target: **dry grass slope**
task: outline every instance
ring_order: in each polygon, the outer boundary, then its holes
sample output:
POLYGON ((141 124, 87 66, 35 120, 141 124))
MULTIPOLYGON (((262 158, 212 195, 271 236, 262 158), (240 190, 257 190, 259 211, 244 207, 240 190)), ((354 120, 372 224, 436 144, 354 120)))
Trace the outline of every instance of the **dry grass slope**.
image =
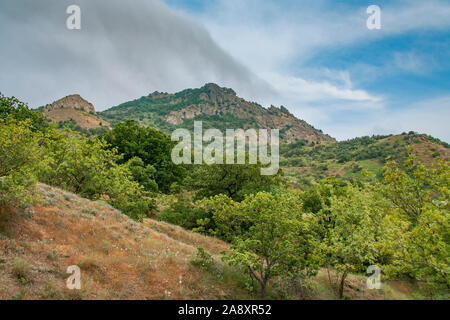
POLYGON ((220 287, 214 283, 206 283, 199 272, 188 263, 196 253, 196 246, 203 246, 214 255, 227 248, 224 242, 183 231, 179 228, 152 221, 148 227, 133 221, 107 204, 100 202, 92 202, 69 193, 44 185, 39 185, 45 205, 30 208, 25 211, 7 212, 1 216, 0 229, 0 299, 20 298, 25 299, 170 299, 214 299, 228 294, 233 288, 220 287), (67 290, 65 284, 65 279, 69 276, 65 272, 69 265, 79 265, 82 273, 82 290, 67 290))

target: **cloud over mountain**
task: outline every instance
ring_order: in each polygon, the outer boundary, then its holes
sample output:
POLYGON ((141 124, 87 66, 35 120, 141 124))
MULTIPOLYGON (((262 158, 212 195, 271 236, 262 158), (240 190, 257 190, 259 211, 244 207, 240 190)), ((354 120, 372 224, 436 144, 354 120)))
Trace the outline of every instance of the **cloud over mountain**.
POLYGON ((66 25, 66 8, 73 2, 45 0, 39 1, 0 1, 0 35, 4 44, 0 53, 0 87, 4 94, 17 96, 35 106, 46 103, 51 99, 73 93, 78 93, 90 100, 100 109, 158 90, 163 91, 174 91, 202 85, 206 82, 216 82, 222 85, 232 87, 245 97, 255 98, 263 93, 273 94, 271 87, 252 73, 218 46, 203 27, 192 19, 169 8, 160 1, 81 0, 76 2, 81 8, 81 30, 67 30, 66 25))

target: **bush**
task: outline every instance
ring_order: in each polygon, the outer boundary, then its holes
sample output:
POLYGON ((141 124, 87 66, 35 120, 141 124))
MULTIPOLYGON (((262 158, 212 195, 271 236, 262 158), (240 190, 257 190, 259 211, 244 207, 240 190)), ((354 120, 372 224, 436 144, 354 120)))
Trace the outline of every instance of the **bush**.
POLYGON ((17 258, 14 263, 14 265, 12 269, 12 275, 18 279, 21 283, 26 283, 30 281, 30 276, 31 268, 27 262, 21 259, 17 258))
POLYGON ((11 206, 26 206, 32 201, 34 188, 36 182, 35 169, 39 164, 41 155, 39 146, 41 135, 32 131, 32 126, 30 121, 20 122, 13 120, 7 123, 0 119, 0 207, 11 206))
POLYGON ((389 200, 389 218, 385 222, 386 233, 383 241, 385 252, 391 256, 391 263, 386 269, 393 274, 405 274, 426 282, 431 287, 447 290, 450 286, 450 271, 448 261, 450 249, 450 201, 449 187, 450 183, 450 170, 448 161, 440 160, 427 167, 410 154, 401 167, 394 161, 388 161, 384 169, 384 177, 383 184, 377 184, 377 191, 389 200))
POLYGON ((158 186, 155 180, 155 176, 156 170, 152 165, 145 165, 143 161, 139 157, 134 157, 127 162, 127 165, 130 170, 134 180, 144 187, 145 190, 151 192, 158 192, 158 186))
POLYGON ((187 200, 182 197, 180 197, 177 202, 172 203, 170 207, 160 213, 158 218, 169 223, 178 225, 186 229, 192 229, 197 228, 200 226, 199 222, 209 217, 208 213, 202 208, 196 206, 192 204, 187 200))
POLYGON ((41 112, 30 110, 26 104, 20 101, 14 97, 5 97, 0 92, 0 118, 6 122, 13 120, 19 122, 28 121, 29 125, 33 130, 42 130, 47 126, 47 122, 45 118, 41 112))
POLYGON ((215 262, 212 256, 208 253, 202 247, 198 247, 197 250, 197 254, 195 258, 194 258, 190 261, 191 265, 192 265, 198 268, 208 271, 213 271, 216 267, 215 262))
POLYGON ((186 180, 186 185, 196 192, 196 199, 215 196, 220 194, 224 194, 236 201, 242 201, 246 195, 252 194, 263 191, 270 192, 275 188, 282 185, 281 175, 280 171, 277 175, 271 176, 261 175, 262 164, 236 164, 232 165, 228 164, 215 164, 211 165, 198 165, 194 167, 190 175, 186 180))

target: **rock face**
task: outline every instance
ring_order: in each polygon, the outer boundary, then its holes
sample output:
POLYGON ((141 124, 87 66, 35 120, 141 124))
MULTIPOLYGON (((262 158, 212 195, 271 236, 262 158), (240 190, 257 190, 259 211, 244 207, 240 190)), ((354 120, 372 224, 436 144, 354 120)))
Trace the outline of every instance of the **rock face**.
POLYGON ((203 87, 204 91, 199 96, 200 103, 187 106, 179 110, 173 111, 164 119, 173 125, 179 125, 183 123, 185 119, 194 119, 199 116, 204 115, 216 116, 220 117, 225 115, 230 114, 240 119, 251 119, 253 124, 259 128, 272 129, 279 129, 282 137, 283 142, 293 142, 299 139, 306 140, 309 142, 334 142, 335 140, 331 137, 314 128, 306 122, 297 118, 293 115, 283 106, 279 108, 272 106, 266 109, 256 103, 250 102, 238 97, 232 89, 226 88, 222 88, 215 84, 208 84, 203 87))
POLYGON ((247 129, 251 128, 258 129, 279 129, 281 142, 288 143, 298 140, 305 140, 316 143, 325 142, 335 142, 333 138, 314 128, 306 122, 295 117, 283 105, 279 108, 272 106, 267 109, 256 103, 247 101, 237 96, 233 89, 220 87, 212 82, 198 89, 188 89, 174 94, 155 92, 139 99, 122 104, 105 111, 100 114, 103 118, 113 123, 133 118, 141 124, 158 128, 168 133, 175 128, 183 128, 192 129, 193 120, 203 121, 204 127, 223 129, 247 129))
POLYGON ((77 94, 73 94, 65 97, 49 105, 44 108, 44 112, 48 112, 53 111, 59 109, 73 109, 82 111, 90 113, 96 114, 94 106, 90 103, 77 94))
POLYGON ((77 94, 73 94, 65 97, 52 103, 52 104, 45 106, 42 111, 45 116, 53 122, 59 122, 74 121, 79 126, 84 129, 93 129, 103 127, 110 129, 111 127, 109 123, 97 116, 94 106, 77 94))

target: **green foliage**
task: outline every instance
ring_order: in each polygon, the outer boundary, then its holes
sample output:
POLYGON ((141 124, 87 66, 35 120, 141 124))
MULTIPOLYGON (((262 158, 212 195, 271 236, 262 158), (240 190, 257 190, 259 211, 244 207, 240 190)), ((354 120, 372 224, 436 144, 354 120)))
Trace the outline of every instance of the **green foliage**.
POLYGON ((384 170, 384 181, 378 187, 381 193, 389 200, 390 206, 389 217, 385 222, 387 231, 383 247, 387 254, 391 255, 391 265, 386 268, 392 273, 407 274, 420 280, 424 280, 432 286, 449 290, 450 284, 450 269, 449 265, 450 247, 450 206, 449 202, 450 172, 448 161, 439 160, 430 167, 426 167, 411 154, 403 164, 404 168, 400 167, 395 161, 389 161, 384 170))
POLYGON ((35 130, 40 130, 47 126, 47 123, 45 118, 41 113, 36 111, 30 110, 26 104, 20 101, 14 97, 5 97, 0 92, 0 119, 3 119, 4 121, 13 119, 19 122, 24 121, 28 121, 29 127, 35 130))
POLYGON ((146 197, 143 187, 133 180, 132 172, 126 164, 122 165, 116 164, 121 158, 116 151, 107 149, 107 143, 101 138, 89 139, 83 135, 66 129, 62 132, 50 129, 46 134, 46 144, 44 162, 39 172, 39 180, 45 183, 65 189, 91 199, 105 198, 114 206, 135 219, 139 219, 147 215, 153 206, 153 202, 146 197))
POLYGON ((187 199, 181 196, 180 196, 177 201, 173 202, 170 207, 161 212, 158 216, 161 220, 174 224, 178 225, 186 229, 195 229, 198 231, 203 231, 203 229, 198 229, 204 223, 205 219, 209 219, 210 215, 204 209, 193 204, 187 199))
POLYGON ((340 272, 337 289, 342 298, 345 279, 349 272, 362 271, 370 264, 382 265, 386 275, 405 275, 427 283, 430 288, 448 291, 450 283, 450 274, 448 257, 450 252, 449 203, 450 170, 447 161, 440 160, 427 167, 410 154, 401 167, 396 161, 389 160, 384 169, 384 178, 382 182, 373 180, 372 184, 350 185, 342 195, 330 197, 330 205, 318 212, 332 223, 326 224, 325 238, 322 245, 326 254, 325 263, 340 272))
POLYGON ((22 122, 18 122, 11 120, 7 123, 0 119, 0 207, 13 206, 20 206, 29 204, 33 198, 34 186, 36 182, 35 174, 36 168, 39 165, 41 153, 39 147, 41 137, 40 133, 33 132, 33 127, 29 120, 22 122))
POLYGON ((215 271, 216 267, 215 262, 213 258, 210 254, 205 251, 203 247, 198 247, 197 250, 197 254, 195 258, 194 258, 190 261, 191 265, 204 270, 207 271, 215 271))
POLYGON ((135 157, 141 158, 146 168, 148 165, 155 167, 154 178, 160 191, 165 192, 169 192, 172 184, 181 182, 185 174, 185 167, 174 164, 171 159, 171 152, 175 144, 170 138, 160 131, 147 127, 142 127, 132 120, 125 121, 127 122, 117 124, 114 128, 104 136, 111 148, 116 148, 119 153, 123 155, 121 162, 125 162, 135 157))
POLYGON ((134 157, 127 162, 128 169, 129 168, 134 180, 144 187, 145 190, 149 192, 154 192, 158 191, 158 186, 155 180, 155 176, 156 170, 152 165, 145 165, 141 158, 134 157))
POLYGON ((376 194, 368 190, 359 188, 358 186, 351 185, 347 187, 345 195, 340 197, 334 196, 330 198, 329 214, 322 211, 324 218, 332 221, 328 225, 327 235, 322 244, 326 257, 326 264, 333 267, 337 272, 340 272, 339 281, 336 287, 339 297, 343 298, 343 291, 347 275, 351 272, 358 271, 364 271, 366 267, 378 261, 378 241, 382 235, 380 227, 382 219, 383 210, 380 210, 383 200, 379 198, 376 194))
POLYGON ((301 193, 301 197, 303 204, 303 208, 305 212, 309 212, 317 214, 326 207, 330 205, 330 198, 334 195, 338 196, 342 196, 345 192, 344 184, 335 178, 331 177, 320 181, 320 183, 312 187, 308 188, 303 192, 301 193))
POLYGON ((317 161, 322 161, 330 159, 337 159, 339 163, 343 163, 351 161, 356 161, 370 159, 379 159, 383 160, 386 156, 395 155, 398 151, 395 153, 389 141, 384 140, 389 136, 376 136, 368 137, 366 136, 336 143, 328 144, 323 144, 317 145, 312 148, 308 146, 303 142, 299 141, 295 143, 281 146, 280 148, 280 152, 285 158, 300 157, 306 158, 309 162, 314 160, 317 161))
POLYGON ((248 196, 241 202, 236 202, 223 195, 217 196, 203 202, 206 207, 215 208, 213 218, 217 226, 216 234, 231 240, 232 244, 230 253, 225 256, 224 260, 230 264, 240 267, 243 272, 247 273, 251 280, 259 284, 261 296, 265 295, 267 284, 275 276, 290 277, 301 273, 305 278, 315 274, 318 267, 318 258, 316 252, 318 241, 315 231, 315 221, 313 217, 301 214, 301 206, 297 197, 287 194, 273 195, 269 193, 261 192, 255 195, 248 196))
POLYGON ((253 194, 262 191, 271 191, 282 184, 280 177, 280 173, 274 176, 262 176, 260 170, 262 165, 243 164, 227 165, 229 164, 215 164, 211 165, 197 165, 193 167, 190 175, 186 180, 186 185, 196 192, 196 199, 223 194, 237 201, 243 200, 246 195, 253 194))

